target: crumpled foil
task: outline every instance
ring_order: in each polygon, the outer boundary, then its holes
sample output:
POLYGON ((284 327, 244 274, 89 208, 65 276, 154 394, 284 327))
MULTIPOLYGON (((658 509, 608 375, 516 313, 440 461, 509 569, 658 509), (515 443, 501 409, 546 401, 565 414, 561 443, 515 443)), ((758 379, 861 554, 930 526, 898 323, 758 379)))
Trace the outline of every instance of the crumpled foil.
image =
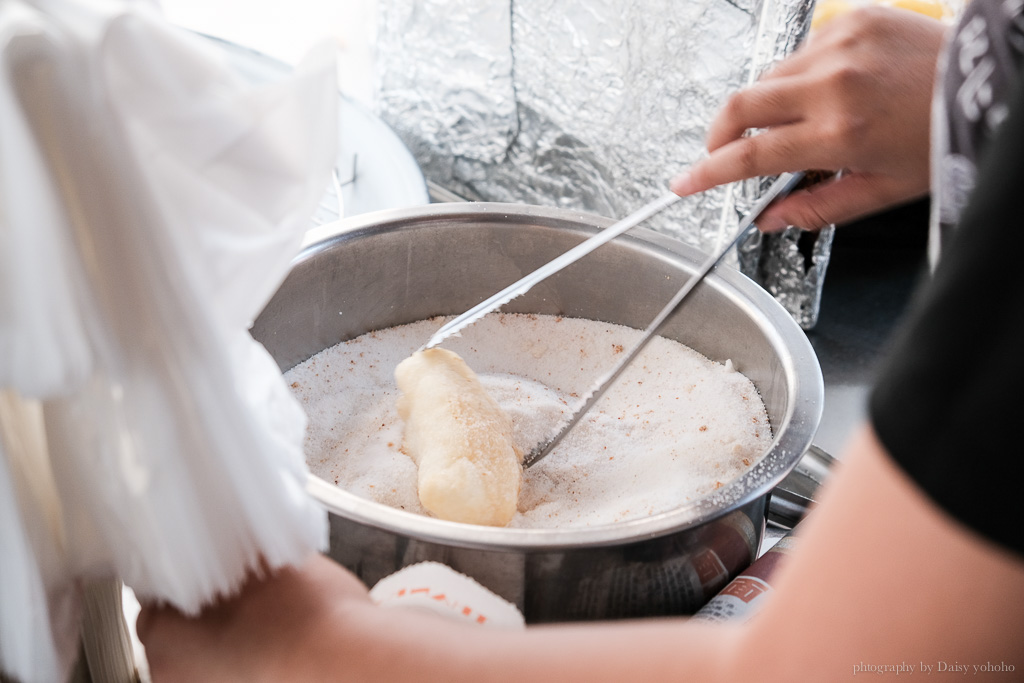
MULTIPOLYGON (((465 199, 558 206, 619 218, 666 192, 669 178, 702 156, 708 125, 729 94, 748 84, 798 45, 809 27, 814 0, 516 0, 483 3, 472 0, 381 0, 377 42, 378 85, 376 95, 378 112, 410 148, 431 186, 465 199)), ((815 324, 831 238, 830 230, 814 235, 811 257, 805 255, 808 239, 793 229, 776 236, 754 236, 731 261, 774 294, 805 329, 815 324)), ((733 236, 738 220, 766 185, 755 179, 686 198, 644 225, 710 252, 733 236)))

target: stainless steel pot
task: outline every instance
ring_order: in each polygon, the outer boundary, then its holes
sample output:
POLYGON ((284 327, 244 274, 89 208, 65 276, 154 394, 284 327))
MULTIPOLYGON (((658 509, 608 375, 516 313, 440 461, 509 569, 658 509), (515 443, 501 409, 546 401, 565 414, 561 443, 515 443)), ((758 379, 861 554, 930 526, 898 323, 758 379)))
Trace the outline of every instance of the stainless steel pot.
MULTIPOLYGON (((711 274, 662 331, 716 361, 730 360, 758 386, 775 433, 770 452, 750 471, 706 498, 651 517, 602 526, 567 530, 491 528, 447 522, 394 509, 355 496, 320 479, 312 478, 309 490, 331 513, 331 555, 370 585, 403 566, 425 560, 438 560, 472 577, 519 606, 529 622, 692 613, 754 558, 763 535, 768 493, 789 473, 810 445, 821 416, 823 381, 815 354, 801 329, 769 294, 730 267, 711 274)), ((504 204, 442 204, 363 215, 325 226, 312 233, 289 275, 251 329, 285 371, 324 349, 369 331, 465 310, 611 223, 606 219, 558 209, 504 204)), ((535 287, 531 292, 507 305, 505 310, 581 317, 643 328, 702 261, 703 254, 671 238, 637 228, 535 287)))

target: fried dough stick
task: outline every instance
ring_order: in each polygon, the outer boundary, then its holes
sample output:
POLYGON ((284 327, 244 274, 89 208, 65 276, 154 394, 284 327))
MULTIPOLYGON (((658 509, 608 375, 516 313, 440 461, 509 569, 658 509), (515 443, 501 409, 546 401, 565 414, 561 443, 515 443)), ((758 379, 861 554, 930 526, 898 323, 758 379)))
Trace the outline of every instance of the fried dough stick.
POLYGON ((436 517, 447 520, 475 524, 498 526, 506 525, 516 512, 522 476, 522 453, 512 442, 512 422, 492 397, 487 394, 477 377, 458 354, 444 349, 435 348, 416 352, 397 366, 395 374, 398 387, 402 393, 397 405, 400 416, 405 421, 404 451, 418 463, 418 495, 423 506, 436 517))

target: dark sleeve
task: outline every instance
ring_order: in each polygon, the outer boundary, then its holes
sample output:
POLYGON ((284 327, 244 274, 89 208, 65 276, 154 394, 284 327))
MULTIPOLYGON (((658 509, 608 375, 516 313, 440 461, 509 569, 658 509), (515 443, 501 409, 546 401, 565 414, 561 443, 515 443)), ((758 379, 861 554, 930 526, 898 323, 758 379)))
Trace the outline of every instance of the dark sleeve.
POLYGON ((893 458, 939 506, 968 527, 1020 555, 1024 555, 1024 523, 1021 519, 1022 493, 1021 461, 1024 455, 1024 215, 1024 87, 1018 84, 1008 116, 979 166, 978 183, 952 240, 945 247, 934 277, 917 298, 906 325, 897 336, 869 400, 869 416, 882 443, 893 458))

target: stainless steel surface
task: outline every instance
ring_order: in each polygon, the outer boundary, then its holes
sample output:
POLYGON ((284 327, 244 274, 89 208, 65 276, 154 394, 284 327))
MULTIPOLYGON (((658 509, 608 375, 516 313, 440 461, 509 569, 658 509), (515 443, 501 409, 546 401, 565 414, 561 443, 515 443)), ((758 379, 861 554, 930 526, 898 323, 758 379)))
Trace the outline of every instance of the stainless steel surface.
MULTIPOLYGON (((705 498, 647 518, 581 529, 510 529, 465 525, 419 516, 359 498, 315 478, 309 488, 331 512, 331 555, 370 584, 410 563, 428 559, 439 560, 471 576, 522 608, 529 622, 692 612, 754 558, 764 531, 767 494, 794 467, 811 442, 821 414, 823 386, 819 366, 804 333, 773 298, 733 269, 719 269, 694 293, 685 315, 669 318, 663 333, 718 361, 729 359, 758 386, 773 426, 774 440, 769 452, 752 470, 705 498)), ((612 222, 559 209, 486 203, 437 205, 360 216, 318 231, 251 330, 285 370, 324 349, 365 332, 435 316, 459 314, 506 282, 513 282, 612 222)), ((509 305, 511 311, 555 314, 643 327, 696 269, 705 255, 679 241, 639 228, 548 279, 509 305)))
POLYGON ((535 447, 524 457, 523 466, 530 467, 550 453, 606 391, 659 331, 668 317, 674 313, 693 290, 751 228, 758 217, 776 198, 784 197, 805 177, 802 172, 780 175, 741 221, 732 239, 707 258, 647 327, 638 341, 627 351, 610 371, 600 378, 579 403, 571 415, 558 426, 550 437, 535 447))
POLYGON ((602 245, 629 230, 678 201, 681 197, 670 193, 647 204, 623 219, 604 229, 512 284, 442 326, 420 350, 434 347, 513 299, 524 294, 540 282, 570 265, 602 245))

